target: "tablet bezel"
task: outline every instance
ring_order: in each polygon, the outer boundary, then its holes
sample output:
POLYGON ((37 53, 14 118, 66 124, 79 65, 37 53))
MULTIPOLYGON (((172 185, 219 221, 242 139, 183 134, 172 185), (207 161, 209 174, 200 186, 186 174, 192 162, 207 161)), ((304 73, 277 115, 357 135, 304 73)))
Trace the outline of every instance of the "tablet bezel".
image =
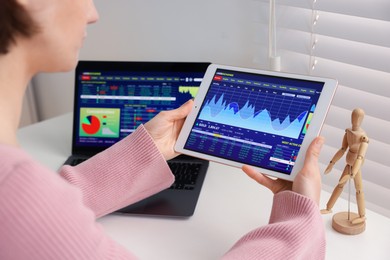
POLYGON ((246 163, 242 163, 186 149, 184 147, 191 132, 191 130, 199 113, 205 98, 215 74, 218 69, 242 72, 281 77, 285 78, 298 79, 320 82, 324 82, 323 88, 320 95, 308 129, 305 136, 298 153, 297 158, 290 174, 290 175, 273 170, 252 166, 254 168, 266 175, 291 181, 295 178, 296 174, 302 169, 305 157, 306 151, 311 142, 320 132, 334 95, 337 88, 337 81, 333 79, 320 77, 295 74, 254 69, 231 66, 215 64, 210 64, 205 74, 196 97, 194 101, 194 105, 192 110, 186 119, 175 146, 175 150, 180 153, 232 166, 240 168, 246 163))

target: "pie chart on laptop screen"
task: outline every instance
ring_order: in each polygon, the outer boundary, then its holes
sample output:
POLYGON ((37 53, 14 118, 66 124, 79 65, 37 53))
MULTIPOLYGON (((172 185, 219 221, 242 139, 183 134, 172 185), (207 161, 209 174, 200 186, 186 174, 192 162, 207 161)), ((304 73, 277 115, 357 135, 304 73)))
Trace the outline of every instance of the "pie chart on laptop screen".
POLYGON ((97 117, 93 115, 89 115, 84 118, 82 122, 82 129, 83 129, 85 133, 92 135, 92 134, 96 134, 99 130, 101 125, 100 121, 97 117))

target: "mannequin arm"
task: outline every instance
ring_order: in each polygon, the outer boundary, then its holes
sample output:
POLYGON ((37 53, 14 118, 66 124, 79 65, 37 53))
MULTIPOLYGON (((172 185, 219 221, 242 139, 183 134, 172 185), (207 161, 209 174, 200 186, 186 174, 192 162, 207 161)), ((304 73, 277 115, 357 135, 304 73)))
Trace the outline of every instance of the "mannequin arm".
POLYGON ((363 136, 361 139, 361 143, 359 147, 358 154, 357 158, 353 165, 352 170, 352 178, 354 178, 361 167, 364 161, 366 152, 367 150, 369 141, 367 136, 363 136))
POLYGON ((325 174, 328 174, 332 169, 335 164, 344 154, 348 147, 348 143, 346 133, 343 138, 342 145, 342 147, 338 150, 329 163, 325 171, 325 174))

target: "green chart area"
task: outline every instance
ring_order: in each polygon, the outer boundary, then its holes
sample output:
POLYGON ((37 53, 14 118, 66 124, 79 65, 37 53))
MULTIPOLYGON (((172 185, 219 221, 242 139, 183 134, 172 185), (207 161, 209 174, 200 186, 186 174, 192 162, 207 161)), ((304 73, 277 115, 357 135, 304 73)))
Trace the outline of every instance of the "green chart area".
POLYGON ((115 138, 119 137, 119 130, 120 109, 94 108, 80 108, 80 136, 89 137, 96 137, 115 138))
POLYGON ((182 93, 189 93, 194 99, 197 94, 199 89, 199 87, 195 86, 180 86, 179 88, 179 92, 182 93))
POLYGON ((309 113, 308 117, 304 126, 302 133, 305 134, 306 134, 307 131, 311 122, 313 115, 313 113, 309 113))

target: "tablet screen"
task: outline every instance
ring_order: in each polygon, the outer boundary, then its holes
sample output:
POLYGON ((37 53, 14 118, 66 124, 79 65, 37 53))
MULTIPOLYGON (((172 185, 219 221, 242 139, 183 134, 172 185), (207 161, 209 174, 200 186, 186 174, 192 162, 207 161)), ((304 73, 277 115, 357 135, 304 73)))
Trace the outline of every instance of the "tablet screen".
POLYGON ((190 134, 184 145, 185 149, 210 155, 217 157, 279 172, 285 174, 290 174, 300 148, 311 120, 325 82, 290 78, 233 71, 224 69, 217 69, 215 73, 191 130, 190 134))

